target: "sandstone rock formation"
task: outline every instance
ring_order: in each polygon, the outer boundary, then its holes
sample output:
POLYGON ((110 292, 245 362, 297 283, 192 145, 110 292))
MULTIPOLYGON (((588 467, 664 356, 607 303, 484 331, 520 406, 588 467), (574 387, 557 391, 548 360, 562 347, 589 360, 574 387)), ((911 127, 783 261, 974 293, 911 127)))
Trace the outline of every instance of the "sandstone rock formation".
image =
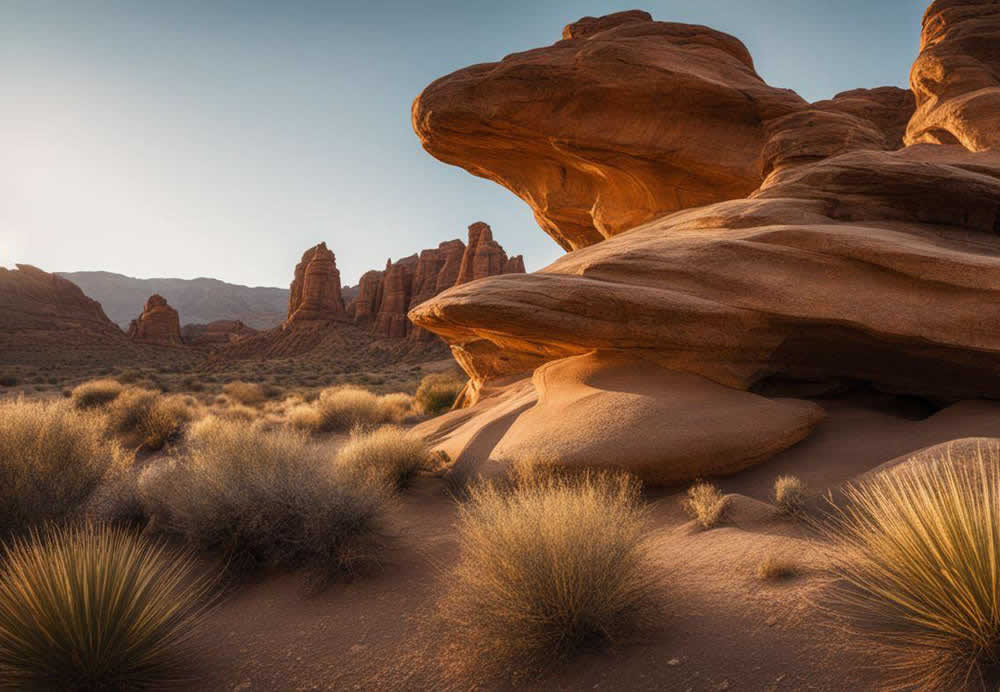
POLYGON ((437 249, 429 249, 394 262, 388 260, 384 271, 369 271, 361 277, 358 296, 347 309, 346 314, 358 324, 370 324, 372 332, 378 338, 410 338, 414 340, 432 339, 433 335, 414 327, 407 316, 409 310, 441 292, 458 284, 505 273, 524 273, 523 257, 519 256, 509 258, 501 245, 493 239, 491 227, 481 221, 469 226, 469 245, 457 239, 440 243, 437 249))
POLYGON ((412 123, 424 147, 437 158, 504 185, 531 205, 540 226, 567 250, 585 247, 670 211, 746 196, 762 182, 760 158, 768 121, 805 108, 805 102, 791 91, 769 87, 755 72, 752 59, 743 44, 732 36, 701 26, 654 22, 646 12, 632 11, 596 19, 588 17, 566 27, 562 40, 550 47, 510 55, 500 62, 468 67, 429 85, 413 102, 412 123))
POLYGON ((917 110, 907 129, 907 143, 960 144, 971 151, 983 151, 1000 145, 1000 129, 997 125, 997 114, 1000 110, 1000 4, 986 0, 935 0, 926 12, 923 23, 921 51, 912 68, 910 80, 917 102, 917 110))
POLYGON ((142 313, 131 322, 127 333, 130 339, 136 342, 168 346, 178 346, 183 345, 178 312, 167 303, 166 299, 155 293, 146 301, 142 313))
MULTIPOLYGON (((813 105, 759 81, 739 41, 706 28, 653 22, 638 14, 584 20, 567 28, 568 41, 446 76, 429 87, 414 104, 414 126, 429 152, 510 187, 532 204, 544 230, 575 250, 535 274, 493 277, 454 288, 411 310, 412 322, 443 336, 471 378, 464 402, 490 399, 488 411, 496 411, 497 384, 535 372, 536 405, 499 423, 485 410, 479 421, 474 407, 436 443, 476 439, 482 464, 545 444, 567 464, 608 465, 604 443, 573 445, 572 435, 586 436, 588 425, 610 426, 613 439, 628 437, 606 419, 619 401, 661 447, 677 444, 691 451, 683 467, 668 458, 639 471, 650 482, 678 481, 725 470, 713 449, 692 443, 690 412, 728 406, 733 396, 778 380, 860 382, 884 391, 911 394, 940 402, 1000 395, 1000 153, 990 142, 1000 130, 1000 107, 991 105, 996 74, 1000 8, 993 0, 938 0, 927 10, 923 49, 911 76, 914 94, 891 88, 853 91, 813 105), (665 192, 688 172, 694 189, 711 180, 712 162, 725 162, 740 184, 711 186, 718 203, 701 194, 667 203, 665 192), (596 352, 615 352, 622 361, 598 364, 582 379, 567 365, 596 352), (663 385, 655 397, 622 373, 631 370, 663 385), (716 386, 694 388, 669 384, 681 376, 710 381, 716 386), (676 122, 688 141, 671 138, 676 122), (742 93, 742 106, 721 96, 742 93), (660 93, 655 103, 637 90, 660 93), (648 374, 649 362, 668 373, 648 374), (622 386, 593 386, 611 380, 622 386)), ((738 467, 792 442, 816 421, 799 410, 785 420, 744 398, 750 420, 760 411, 777 422, 764 443, 749 430, 717 429, 737 451, 726 452, 738 467)), ((508 396, 524 403, 519 384, 508 396)))
POLYGON ((340 274, 336 266, 335 254, 327 248, 325 242, 306 250, 296 268, 290 289, 287 319, 284 324, 285 328, 311 323, 348 320, 347 314, 341 294, 340 274))
POLYGON ((185 324, 181 330, 181 335, 185 344, 199 348, 213 348, 230 344, 257 334, 258 330, 249 327, 239 320, 220 320, 205 324, 185 324))

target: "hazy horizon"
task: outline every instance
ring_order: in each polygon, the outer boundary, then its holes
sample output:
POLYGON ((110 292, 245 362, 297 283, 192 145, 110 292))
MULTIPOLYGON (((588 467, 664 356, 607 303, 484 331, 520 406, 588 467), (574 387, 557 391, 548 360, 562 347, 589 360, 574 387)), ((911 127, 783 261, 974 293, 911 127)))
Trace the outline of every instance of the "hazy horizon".
MULTIPOLYGON (((485 220, 510 254, 524 254, 528 271, 537 270, 563 253, 537 226, 527 205, 499 186, 442 163, 423 152, 410 126, 410 102, 429 82, 456 69, 557 41, 566 22, 638 6, 633 3, 561 0, 539 4, 519 0, 487 6, 452 1, 343 3, 321 2, 136 2, 7 0, 0 8, 0 145, 5 164, 0 170, 0 267, 26 262, 51 272, 106 271, 137 278, 212 278, 241 285, 287 287, 302 251, 324 240, 336 254, 343 284, 354 285, 362 272, 455 237, 465 239, 468 224, 485 220)), ((638 4, 659 20, 704 24, 738 36, 748 47, 763 78, 773 86, 792 88, 812 102, 852 88, 906 85, 926 2, 847 0, 836 5, 818 0, 769 0, 757 2, 662 0, 638 4)))

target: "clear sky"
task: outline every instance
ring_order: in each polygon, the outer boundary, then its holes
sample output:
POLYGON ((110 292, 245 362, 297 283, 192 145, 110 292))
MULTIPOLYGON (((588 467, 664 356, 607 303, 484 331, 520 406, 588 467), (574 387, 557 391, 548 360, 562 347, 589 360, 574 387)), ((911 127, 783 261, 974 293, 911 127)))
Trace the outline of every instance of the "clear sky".
POLYGON ((792 88, 811 101, 856 87, 904 86, 918 47, 923 0, 657 0, 641 3, 594 0, 371 0, 365 1, 227 0, 0 0, 0 265, 29 262, 49 271, 107 270, 139 277, 213 277, 242 284, 286 286, 302 250, 324 239, 336 254, 344 283, 355 283, 362 271, 453 237, 465 237, 467 224, 484 219, 510 254, 524 253, 528 271, 543 267, 562 252, 535 224, 527 206, 503 188, 433 159, 422 150, 410 126, 410 102, 430 81, 459 68, 557 41, 566 22, 639 6, 659 20, 705 24, 735 35, 746 43, 762 76, 772 85, 792 88))

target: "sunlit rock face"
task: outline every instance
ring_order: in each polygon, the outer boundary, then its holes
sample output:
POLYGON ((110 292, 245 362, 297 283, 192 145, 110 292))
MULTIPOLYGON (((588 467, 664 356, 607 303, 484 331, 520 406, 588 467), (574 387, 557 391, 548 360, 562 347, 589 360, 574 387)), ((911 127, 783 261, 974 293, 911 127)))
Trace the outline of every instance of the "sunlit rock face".
POLYGON ((333 320, 347 321, 347 313, 341 294, 340 272, 337 268, 335 254, 327 248, 325 243, 320 243, 304 253, 300 262, 295 268, 294 277, 290 287, 288 315, 284 325, 286 329, 298 324, 321 322, 333 320))
MULTIPOLYGON (((414 105, 416 131, 432 154, 510 186, 534 206, 544 229, 576 249, 534 274, 494 277, 448 290, 410 312, 414 323, 443 336, 471 378, 463 402, 474 405, 484 391, 495 399, 497 383, 533 373, 537 403, 543 392, 574 391, 553 362, 599 353, 616 353, 638 373, 661 367, 660 380, 682 372, 733 390, 759 390, 775 380, 854 383, 940 401, 1000 396, 1000 155, 989 138, 1000 131, 1000 106, 986 107, 998 42, 982 40, 1000 31, 1000 4, 984 0, 935 3, 928 12, 923 50, 914 69, 914 93, 894 88, 855 90, 812 105, 759 82, 756 104, 774 103, 752 128, 745 111, 705 97, 703 40, 712 30, 689 28, 690 46, 671 43, 678 29, 631 15, 623 24, 612 18, 586 20, 585 36, 453 74, 430 86, 414 105), (706 157, 671 158, 671 165, 658 170, 623 146, 611 179, 641 180, 650 191, 688 165, 694 180, 713 162, 704 144, 738 132, 744 159, 758 166, 750 189, 715 187, 723 202, 680 204, 681 211, 656 215, 654 207, 631 204, 610 215, 619 225, 613 233, 575 234, 580 217, 561 213, 534 188, 557 159, 527 124, 511 125, 520 106, 539 124, 551 117, 575 134, 576 151, 609 151, 608 139, 634 124, 625 95, 636 99, 636 118, 687 123, 688 143, 706 157), (588 49, 564 45, 581 42, 631 57, 618 73, 635 69, 637 44, 650 61, 662 49, 675 60, 673 96, 650 103, 626 88, 614 113, 586 98, 579 69, 568 67, 561 54, 583 52, 579 64, 589 65, 588 49), (508 97, 491 82, 516 65, 532 64, 520 86, 508 79, 508 97), (930 102, 943 96, 962 107, 940 120, 930 102), (919 135, 933 122, 943 123, 952 137, 919 135), (529 88, 538 73, 552 82, 545 88, 529 88), (699 123, 692 116, 695 103, 706 110, 699 123), (507 178, 522 174, 520 190, 507 178), (657 35, 655 51, 644 40, 657 35)), ((706 387, 695 400, 683 389, 652 396, 637 385, 603 386, 600 374, 587 375, 588 411, 628 394, 636 421, 663 410, 662 425, 681 435, 684 404, 705 408, 705 397, 726 398, 706 387)), ((506 431, 487 415, 491 448, 483 452, 474 406, 462 426, 447 434, 480 440, 476 454, 495 459, 523 447, 529 425, 516 423, 525 412, 509 415, 506 431)), ((679 481, 719 470, 711 452, 694 454, 684 469, 664 457, 640 473, 651 482, 679 481)), ((575 423, 573 397, 559 396, 525 409, 540 420, 559 420, 580 436, 597 420, 575 423)), ((604 465, 596 444, 564 448, 574 465, 604 465)), ((603 192, 592 186, 579 207, 610 214, 603 192)), ((787 434, 772 439, 791 441, 804 422, 794 415, 787 434)), ((766 444, 767 456, 782 446, 766 444)))
POLYGON ((921 51, 911 71, 910 83, 917 100, 917 112, 909 124, 906 143, 960 144, 971 151, 983 151, 1000 145, 1000 5, 994 0, 935 0, 928 9, 923 20, 921 51))
POLYGON ((128 330, 128 336, 134 341, 143 343, 172 346, 178 346, 184 343, 182 339, 178 312, 167 303, 166 299, 155 293, 145 303, 142 313, 132 321, 128 330))
POLYGON ((584 247, 668 212, 748 195, 762 182, 760 155, 769 121, 806 107, 805 102, 793 92, 768 86, 755 72, 751 57, 739 39, 706 27, 653 21, 646 12, 632 11, 601 18, 585 18, 566 27, 562 40, 548 47, 511 55, 500 62, 471 66, 435 81, 416 98, 412 111, 413 126, 427 152, 440 159, 503 185, 531 205, 540 226, 566 250, 584 247))

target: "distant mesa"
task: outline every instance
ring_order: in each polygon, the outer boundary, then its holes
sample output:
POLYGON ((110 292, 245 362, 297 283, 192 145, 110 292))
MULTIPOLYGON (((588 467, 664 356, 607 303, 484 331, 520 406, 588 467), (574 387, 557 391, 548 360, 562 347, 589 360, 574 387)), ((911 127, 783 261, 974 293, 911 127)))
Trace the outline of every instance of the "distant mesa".
POLYGON ((129 338, 134 341, 140 343, 168 346, 180 346, 184 345, 181 332, 178 312, 167 303, 166 299, 155 293, 146 302, 141 313, 130 325, 127 333, 129 338))

